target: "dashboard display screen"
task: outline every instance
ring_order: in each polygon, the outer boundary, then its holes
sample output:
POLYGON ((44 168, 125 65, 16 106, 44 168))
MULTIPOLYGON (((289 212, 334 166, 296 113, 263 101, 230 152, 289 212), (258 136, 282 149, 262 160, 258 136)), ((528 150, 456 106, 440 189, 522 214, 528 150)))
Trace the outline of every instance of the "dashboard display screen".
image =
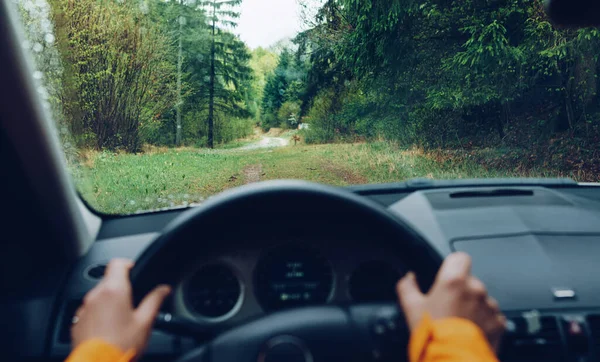
POLYGON ((327 260, 319 255, 316 251, 309 248, 298 246, 286 246, 273 249, 260 260, 256 270, 256 290, 261 305, 268 310, 275 310, 294 306, 325 303, 330 295, 332 286, 332 275, 331 268, 327 260))

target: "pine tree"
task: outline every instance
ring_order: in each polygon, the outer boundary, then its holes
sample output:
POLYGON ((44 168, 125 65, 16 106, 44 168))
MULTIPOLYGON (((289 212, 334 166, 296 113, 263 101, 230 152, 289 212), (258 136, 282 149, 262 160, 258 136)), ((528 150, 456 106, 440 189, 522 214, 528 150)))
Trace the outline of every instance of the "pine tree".
POLYGON ((210 49, 208 60, 208 127, 207 146, 214 148, 214 127, 216 111, 223 110, 227 113, 241 109, 239 105, 243 98, 240 91, 241 83, 244 79, 250 77, 251 70, 248 66, 250 55, 244 44, 227 30, 237 27, 236 19, 241 15, 235 9, 241 4, 242 0, 206 0, 199 3, 205 10, 207 14, 210 42, 210 49))

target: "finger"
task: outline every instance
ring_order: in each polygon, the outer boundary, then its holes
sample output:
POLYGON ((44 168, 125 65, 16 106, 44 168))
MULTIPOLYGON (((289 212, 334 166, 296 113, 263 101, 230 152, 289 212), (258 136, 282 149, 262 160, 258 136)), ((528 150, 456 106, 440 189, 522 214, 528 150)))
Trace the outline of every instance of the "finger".
POLYGON ((160 285, 152 291, 144 298, 135 312, 137 317, 144 325, 149 326, 153 323, 155 318, 159 311, 160 307, 165 299, 169 294, 171 292, 171 288, 167 285, 160 285))
POLYGON ((506 329, 506 326, 507 320, 505 316, 501 313, 497 316, 498 320, 498 321, 501 327, 500 329, 503 331, 507 330, 506 329))
POLYGON ((488 297, 487 302, 488 305, 491 310, 496 313, 501 313, 499 305, 497 301, 497 300, 492 297, 488 297))
POLYGON ((499 351, 503 335, 505 331, 506 327, 506 319, 504 315, 500 314, 495 319, 496 325, 489 337, 490 338, 490 342, 495 352, 499 351))
POLYGON ((487 302, 487 290, 483 282, 477 278, 475 277, 470 277, 468 280, 468 287, 470 292, 474 295, 478 297, 487 302))
POLYGON ((121 278, 128 273, 133 266, 134 265, 132 261, 128 259, 117 258, 110 261, 106 269, 104 278, 106 279, 117 278, 121 278))
POLYGON ((71 329, 76 328, 74 327, 78 324, 82 317, 83 313, 83 307, 79 307, 73 315, 71 319, 71 329))
POLYGON ((467 280, 465 279, 470 275, 471 271, 471 258, 468 254, 461 252, 458 252, 451 254, 446 258, 441 267, 436 279, 436 283, 440 281, 467 280))
POLYGON ((397 284, 396 290, 401 305, 404 310, 418 304, 423 300, 424 296, 421 291, 417 283, 416 278, 414 273, 408 272, 397 284))
POLYGON ((129 287, 130 285, 129 278, 129 274, 130 270, 133 266, 133 261, 126 259, 112 259, 106 269, 105 275, 103 279, 104 283, 112 285, 124 286, 129 287))
POLYGON ((82 305, 81 307, 79 307, 76 311, 73 316, 81 317, 83 313, 84 310, 82 305))

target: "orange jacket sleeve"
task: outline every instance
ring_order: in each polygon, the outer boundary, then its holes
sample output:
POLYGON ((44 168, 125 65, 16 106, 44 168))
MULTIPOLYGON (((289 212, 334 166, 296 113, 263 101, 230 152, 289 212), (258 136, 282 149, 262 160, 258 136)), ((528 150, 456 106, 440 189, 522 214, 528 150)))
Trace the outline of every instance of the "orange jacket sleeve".
MULTIPOLYGON (((419 326, 412 333, 409 345, 409 362, 498 362, 496 357, 481 330, 474 324, 468 320, 457 318, 451 318, 435 321, 431 320, 430 316, 425 315, 419 326)), ((97 339, 87 341, 78 346, 69 356, 66 362, 130 362, 137 354, 133 350, 125 352, 115 346, 97 339)))
POLYGON ((133 360, 136 354, 134 350, 124 352, 119 348, 113 345, 98 339, 93 339, 82 343, 73 350, 65 362, 129 362, 133 360))
POLYGON ((481 329, 469 320, 458 318, 450 318, 434 321, 426 314, 418 327, 411 334, 409 346, 409 362, 499 362, 481 329))

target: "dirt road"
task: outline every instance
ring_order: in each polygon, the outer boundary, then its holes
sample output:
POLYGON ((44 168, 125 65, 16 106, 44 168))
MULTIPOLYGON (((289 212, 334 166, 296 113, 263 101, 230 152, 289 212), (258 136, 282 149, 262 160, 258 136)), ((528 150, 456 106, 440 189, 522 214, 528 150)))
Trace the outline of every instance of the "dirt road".
POLYGON ((280 137, 276 137, 262 136, 260 140, 242 147, 238 148, 238 150, 252 150, 266 148, 270 148, 283 147, 289 145, 289 140, 280 137))

